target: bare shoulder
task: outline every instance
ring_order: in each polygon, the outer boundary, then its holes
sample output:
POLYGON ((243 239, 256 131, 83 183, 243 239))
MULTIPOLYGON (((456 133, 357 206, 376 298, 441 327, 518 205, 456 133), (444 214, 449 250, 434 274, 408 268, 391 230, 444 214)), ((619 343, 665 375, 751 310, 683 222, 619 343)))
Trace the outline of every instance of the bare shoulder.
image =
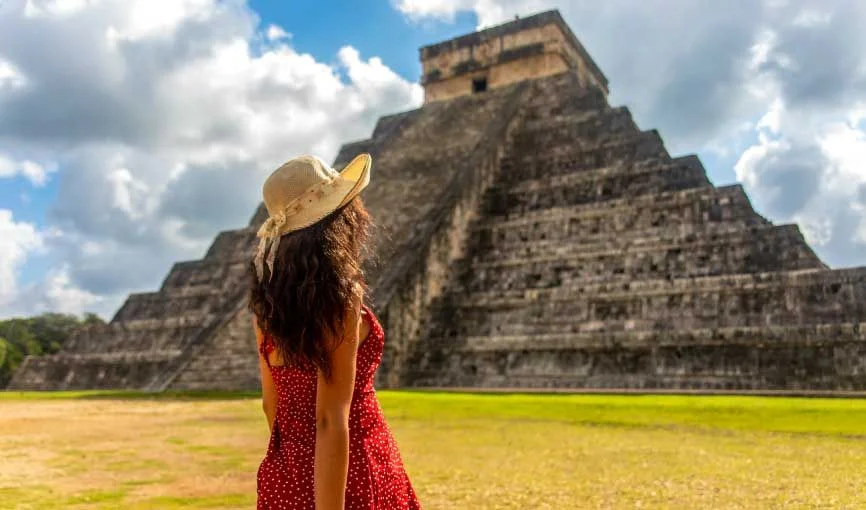
POLYGON ((263 342, 264 336, 258 324, 257 318, 255 314, 252 314, 252 325, 257 344, 260 346, 263 342))
POLYGON ((371 321, 372 319, 366 309, 362 303, 361 311, 359 315, 359 321, 358 334, 359 344, 364 342, 369 335, 371 328, 371 321))
POLYGON ((358 319, 358 341, 360 345, 368 337, 371 327, 371 318, 367 309, 364 303, 364 294, 363 287, 359 284, 357 284, 355 290, 356 301, 354 305, 356 310, 358 310, 357 321, 358 319))

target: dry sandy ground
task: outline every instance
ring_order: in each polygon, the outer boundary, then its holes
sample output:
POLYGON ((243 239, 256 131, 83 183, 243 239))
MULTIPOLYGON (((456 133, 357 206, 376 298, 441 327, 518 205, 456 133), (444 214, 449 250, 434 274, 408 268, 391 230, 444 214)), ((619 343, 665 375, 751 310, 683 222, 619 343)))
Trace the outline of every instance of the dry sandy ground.
MULTIPOLYGON (((450 409, 448 397, 421 406, 424 396, 384 394, 382 399, 411 476, 426 509, 635 508, 866 508, 866 422, 863 435, 844 433, 783 433, 761 430, 710 429, 681 423, 658 410, 658 418, 637 417, 635 424, 599 417, 597 408, 585 407, 587 420, 572 419, 581 408, 563 407, 562 418, 514 412, 517 407, 486 397, 461 401, 450 409)), ((266 445, 267 429, 256 399, 200 400, 0 399, 0 509, 105 508, 254 508, 255 472, 266 445)), ((648 413, 647 409, 633 408, 630 415, 648 413)), ((550 400, 548 406, 565 405, 550 400)))

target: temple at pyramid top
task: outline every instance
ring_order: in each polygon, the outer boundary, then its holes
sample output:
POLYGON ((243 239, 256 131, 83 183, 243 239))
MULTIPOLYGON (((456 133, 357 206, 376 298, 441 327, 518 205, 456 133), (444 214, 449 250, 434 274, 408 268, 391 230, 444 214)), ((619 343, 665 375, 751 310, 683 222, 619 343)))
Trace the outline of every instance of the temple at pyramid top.
POLYGON ((582 86, 593 86, 607 93, 609 88, 607 79, 557 11, 552 10, 424 47, 419 50, 423 71, 422 82, 425 92, 425 103, 439 101, 498 88, 520 81, 554 75, 571 70, 576 72, 582 86))

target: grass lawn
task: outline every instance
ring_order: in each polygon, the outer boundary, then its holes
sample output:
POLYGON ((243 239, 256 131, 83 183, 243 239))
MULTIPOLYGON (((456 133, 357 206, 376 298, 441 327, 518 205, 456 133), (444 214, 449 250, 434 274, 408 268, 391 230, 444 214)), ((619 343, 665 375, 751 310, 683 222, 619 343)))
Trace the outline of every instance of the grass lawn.
MULTIPOLYGON (((429 509, 640 508, 704 509, 715 508, 866 508, 866 400, 846 400, 741 397, 566 395, 495 395, 381 391, 379 395, 422 503, 429 509)), ((255 502, 255 473, 265 449, 268 433, 258 400, 251 394, 173 394, 156 396, 122 392, 0 393, 0 509, 53 509, 252 508, 255 502)))

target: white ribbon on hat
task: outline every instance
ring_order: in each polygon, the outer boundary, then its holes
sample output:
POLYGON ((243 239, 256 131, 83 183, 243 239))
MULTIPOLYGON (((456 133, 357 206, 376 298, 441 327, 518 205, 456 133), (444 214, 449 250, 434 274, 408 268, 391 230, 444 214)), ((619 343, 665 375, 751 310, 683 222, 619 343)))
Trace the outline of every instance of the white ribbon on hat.
POLYGON ((258 281, 262 282, 265 262, 265 256, 269 272, 269 282, 272 277, 274 263, 281 236, 280 229, 286 222, 286 218, 285 211, 281 213, 273 217, 268 218, 259 229, 257 236, 260 240, 254 262, 258 281))
POLYGON ((312 187, 285 206, 283 210, 265 220, 256 234, 260 241, 254 260, 254 264, 258 281, 262 283, 263 277, 264 265, 267 264, 269 275, 268 282, 272 279, 275 259, 281 236, 289 232, 281 232, 282 227, 286 224, 288 218, 300 211, 303 207, 303 201, 310 193, 318 193, 321 197, 321 191, 327 186, 335 182, 336 178, 331 178, 312 187))

